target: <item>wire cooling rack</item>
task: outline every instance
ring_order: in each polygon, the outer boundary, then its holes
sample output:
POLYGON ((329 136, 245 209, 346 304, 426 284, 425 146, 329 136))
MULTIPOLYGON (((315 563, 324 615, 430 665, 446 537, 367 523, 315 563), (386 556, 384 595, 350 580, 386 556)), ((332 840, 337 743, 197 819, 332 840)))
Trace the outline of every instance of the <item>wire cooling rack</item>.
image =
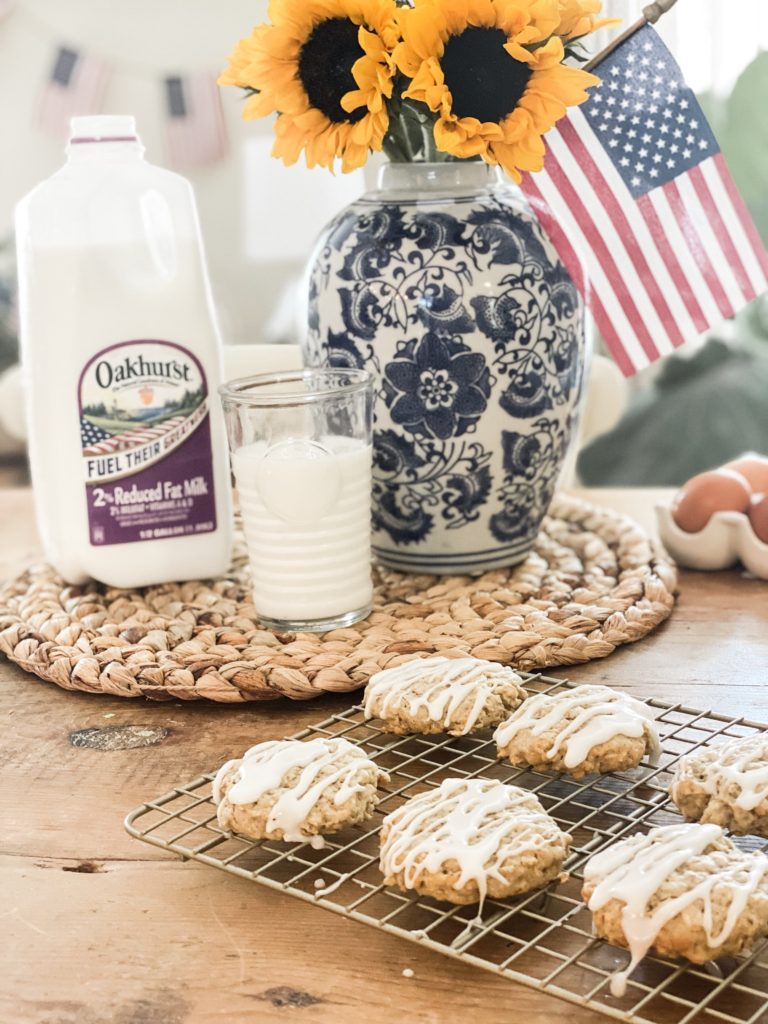
MULTIPOLYGON (((749 1024, 768 1020, 768 943, 743 959, 728 958, 700 967, 649 956, 634 973, 622 999, 609 994, 610 975, 627 964, 628 954, 592 936, 591 917, 580 898, 583 864, 593 853, 624 836, 681 819, 668 797, 671 772, 680 756, 724 737, 743 736, 768 729, 768 725, 652 700, 648 702, 656 711, 663 752, 656 767, 646 762, 632 771, 578 780, 502 765, 490 737, 394 736, 365 721, 358 705, 295 734, 296 739, 342 736, 362 747, 391 777, 373 820, 326 839, 325 848, 268 841, 254 842, 219 829, 211 796, 212 774, 202 776, 130 812, 125 822, 128 833, 139 839, 371 925, 441 953, 622 1021, 658 1024, 749 1024), (568 862, 570 880, 512 900, 486 900, 482 926, 471 925, 477 908, 453 906, 384 886, 378 867, 378 834, 382 817, 408 798, 450 777, 492 777, 534 791, 546 810, 573 838, 568 862)), ((572 686, 568 681, 538 674, 524 677, 528 693, 554 693, 572 686)), ((736 840, 743 848, 760 849, 768 845, 752 837, 736 840)))

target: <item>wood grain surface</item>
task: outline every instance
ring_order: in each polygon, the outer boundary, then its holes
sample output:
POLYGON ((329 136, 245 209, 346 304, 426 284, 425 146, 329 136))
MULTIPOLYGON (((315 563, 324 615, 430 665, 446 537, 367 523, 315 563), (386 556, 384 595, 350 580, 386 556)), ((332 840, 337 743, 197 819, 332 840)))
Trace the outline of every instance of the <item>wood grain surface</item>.
MULTIPOLYGON (((122 819, 129 809, 264 739, 283 736, 354 702, 354 695, 327 697, 309 703, 241 707, 150 703, 61 691, 0 660, 0 687, 5 715, 0 750, 3 767, 1 877, 4 961, 0 990, 0 1021, 4 1024, 236 1024, 285 1021, 382 1024, 394 1021, 437 1024, 571 1021, 578 1024, 606 1019, 306 904, 138 843, 123 832, 122 819)), ((604 682, 635 693, 768 720, 768 587, 735 571, 708 574, 682 573, 680 602, 668 623, 640 643, 623 648, 608 659, 561 672, 578 681, 604 682)), ((0 577, 5 578, 39 555, 28 490, 0 491, 0 577)), ((654 501, 667 497, 666 491, 578 491, 583 497, 626 511, 652 530, 654 501)))

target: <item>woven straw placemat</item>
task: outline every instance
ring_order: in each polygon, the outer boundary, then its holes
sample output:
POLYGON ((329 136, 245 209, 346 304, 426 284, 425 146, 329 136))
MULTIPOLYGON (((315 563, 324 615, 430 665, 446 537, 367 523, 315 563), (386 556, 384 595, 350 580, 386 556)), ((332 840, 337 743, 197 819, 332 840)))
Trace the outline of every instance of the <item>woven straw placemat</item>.
POLYGON ((259 625, 247 587, 247 561, 241 544, 231 577, 213 581, 167 584, 134 591, 112 589, 93 583, 83 587, 66 585, 49 565, 36 565, 0 589, 0 651, 27 671, 67 689, 155 699, 204 699, 230 703, 278 698, 307 699, 326 691, 349 691, 364 685, 372 673, 423 654, 469 654, 529 671, 606 657, 618 646, 642 638, 669 615, 674 601, 676 569, 630 518, 567 496, 556 497, 533 551, 521 565, 473 577, 410 575, 377 569, 374 611, 363 623, 323 634, 277 634, 259 625))

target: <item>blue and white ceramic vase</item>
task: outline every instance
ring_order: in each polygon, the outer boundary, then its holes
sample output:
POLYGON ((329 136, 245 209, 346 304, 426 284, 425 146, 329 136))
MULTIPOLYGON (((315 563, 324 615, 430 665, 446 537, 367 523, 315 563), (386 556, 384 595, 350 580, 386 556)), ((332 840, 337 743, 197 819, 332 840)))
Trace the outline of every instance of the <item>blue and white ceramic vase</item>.
POLYGON ((482 162, 393 164, 383 167, 379 187, 339 213, 321 237, 312 259, 305 359, 309 365, 354 366, 369 369, 377 382, 374 442, 373 545, 380 562, 399 570, 432 573, 475 573, 520 562, 530 550, 549 505, 575 429, 585 369, 585 310, 579 292, 519 189, 482 162))

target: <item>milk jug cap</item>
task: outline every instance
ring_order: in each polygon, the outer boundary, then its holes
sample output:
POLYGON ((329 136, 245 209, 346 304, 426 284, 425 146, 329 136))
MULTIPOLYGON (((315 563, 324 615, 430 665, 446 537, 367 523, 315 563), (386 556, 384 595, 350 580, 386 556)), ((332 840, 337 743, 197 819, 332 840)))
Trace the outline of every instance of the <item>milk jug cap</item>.
POLYGON ((135 118, 129 115, 93 115, 72 117, 70 123, 70 144, 101 142, 131 142, 138 141, 135 118))

